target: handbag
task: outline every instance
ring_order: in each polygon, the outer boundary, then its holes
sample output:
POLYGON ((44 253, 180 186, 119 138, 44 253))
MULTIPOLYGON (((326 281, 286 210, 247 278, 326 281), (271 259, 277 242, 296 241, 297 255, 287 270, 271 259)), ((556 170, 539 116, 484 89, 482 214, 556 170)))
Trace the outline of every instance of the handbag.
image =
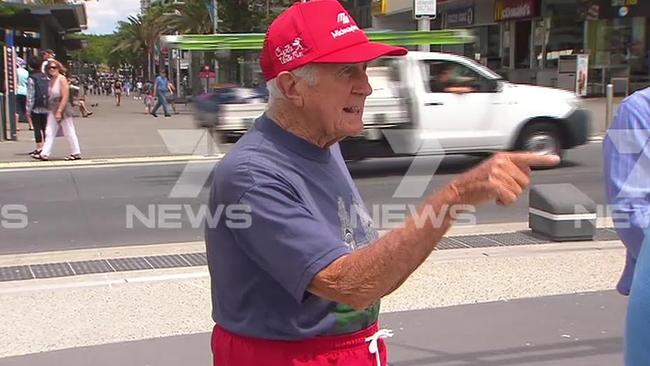
MULTIPOLYGON (((62 97, 58 96, 56 97, 50 97, 48 100, 48 107, 49 111, 55 114, 59 106, 62 99, 62 97)), ((62 117, 65 118, 63 119, 73 117, 73 113, 72 106, 70 103, 66 103, 66 104, 62 113, 62 117)))

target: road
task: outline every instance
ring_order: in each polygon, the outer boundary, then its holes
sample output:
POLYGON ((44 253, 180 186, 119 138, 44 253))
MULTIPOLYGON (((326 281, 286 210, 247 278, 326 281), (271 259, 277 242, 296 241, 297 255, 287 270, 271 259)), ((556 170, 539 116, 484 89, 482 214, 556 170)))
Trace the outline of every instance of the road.
MULTIPOLYGON (((209 174, 215 162, 192 162, 194 163, 148 164, 132 166, 111 166, 3 171, 0 187, 0 205, 23 205, 27 211, 27 228, 14 228, 0 227, 0 254, 8 254, 127 245, 197 241, 203 240, 203 232, 198 216, 205 207, 208 197, 209 174), (181 192, 192 197, 169 197, 181 175, 189 185, 181 192), (158 219, 161 213, 171 214, 167 221, 158 219)), ((413 159, 379 159, 350 164, 350 170, 364 200, 377 223, 386 218, 386 207, 407 214, 410 206, 420 202, 422 195, 417 192, 419 188, 426 186, 426 192, 430 192, 443 185, 457 174, 481 161, 477 158, 454 156, 442 160, 431 157, 416 161, 416 169, 409 171, 413 159), (416 193, 416 197, 404 198, 394 197, 394 192, 408 171, 409 186, 403 192, 416 193), (432 169, 440 163, 439 170, 432 169)), ((601 146, 598 142, 567 152, 566 162, 559 168, 533 172, 533 183, 572 183, 598 203, 603 203, 601 146)), ((477 224, 527 221, 527 198, 526 196, 509 209, 491 204, 476 211, 477 224)))

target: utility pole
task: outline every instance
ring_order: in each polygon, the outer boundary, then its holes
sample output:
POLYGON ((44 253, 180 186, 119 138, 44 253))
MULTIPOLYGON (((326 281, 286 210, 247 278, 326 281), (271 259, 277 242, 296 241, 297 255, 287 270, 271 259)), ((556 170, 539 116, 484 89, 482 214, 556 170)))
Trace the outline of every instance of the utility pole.
MULTIPOLYGON (((218 0, 212 0, 214 14, 213 19, 213 33, 216 34, 218 33, 218 0)), ((219 63, 217 57, 216 58, 215 56, 214 61, 215 82, 217 82, 219 77, 219 63)))
MULTIPOLYGON (((418 20, 418 31, 430 31, 430 17, 428 16, 420 16, 418 20)), ((427 44, 423 44, 418 46, 418 50, 422 52, 429 52, 431 47, 427 44)))
MULTIPOLYGON (((176 54, 176 83, 177 91, 176 89, 177 96, 181 97, 181 92, 183 92, 183 97, 184 95, 184 90, 182 90, 181 85, 181 59, 182 53, 183 53, 181 49, 177 48, 176 50, 175 48, 176 54)), ((177 30, 176 35, 180 34, 177 30)))
MULTIPOLYGON (((427 32, 431 30, 430 23, 431 25, 431 17, 436 18, 437 6, 437 0, 413 0, 413 8, 414 16, 417 21, 418 25, 418 31, 425 31, 427 32)), ((419 51, 426 52, 430 52, 430 46, 427 44, 423 45, 418 46, 419 51)))

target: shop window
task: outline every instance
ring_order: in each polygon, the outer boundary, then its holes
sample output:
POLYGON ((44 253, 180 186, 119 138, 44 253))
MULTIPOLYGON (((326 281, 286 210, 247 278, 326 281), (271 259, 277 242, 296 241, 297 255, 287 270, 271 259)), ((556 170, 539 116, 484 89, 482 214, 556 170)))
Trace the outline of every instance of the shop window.
POLYGON ((545 43, 545 55, 542 55, 540 50, 536 48, 536 55, 538 62, 542 62, 545 68, 549 68, 554 69, 558 67, 559 57, 563 55, 580 53, 583 48, 584 26, 584 22, 576 22, 575 11, 575 4, 554 3, 548 5, 549 16, 546 21, 545 30, 537 35, 542 36, 541 43, 545 43))

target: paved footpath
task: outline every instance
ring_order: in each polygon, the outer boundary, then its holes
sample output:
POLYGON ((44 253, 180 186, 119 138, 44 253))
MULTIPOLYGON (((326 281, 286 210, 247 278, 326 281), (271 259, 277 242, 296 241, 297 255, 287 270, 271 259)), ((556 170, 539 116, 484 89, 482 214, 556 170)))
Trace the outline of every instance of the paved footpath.
MULTIPOLYGON (((613 291, 596 292, 506 301, 433 309, 382 314, 380 321, 383 327, 393 329, 395 334, 389 341, 389 364, 394 366, 447 365, 498 366, 513 365, 548 366, 552 365, 573 366, 584 365, 595 366, 622 365, 622 317, 625 311, 625 300, 613 291)), ((0 359, 0 366, 58 365, 77 366, 93 365, 98 366, 144 366, 211 365, 210 332, 85 347, 0 359)), ((266 366, 261 359, 258 366, 266 366)))
MULTIPOLYGON (((142 102, 131 98, 125 98, 121 106, 116 108, 113 98, 102 96, 89 96, 89 104, 99 103, 98 107, 92 108, 95 114, 88 118, 75 117, 75 124, 79 137, 83 157, 86 161, 72 163, 89 164, 88 159, 118 159, 116 163, 130 162, 125 158, 164 159, 186 159, 207 154, 207 141, 204 131, 196 128, 192 115, 190 105, 177 105, 177 113, 169 118, 163 117, 160 111, 158 119, 145 113, 142 102)), ((33 132, 28 130, 26 123, 20 123, 21 130, 18 134, 18 141, 10 141, 0 142, 0 162, 25 162, 42 164, 45 162, 33 161, 27 154, 35 148, 33 132)), ((591 135, 596 138, 603 135, 605 130, 605 100, 600 98, 582 100, 584 107, 592 112, 593 120, 591 135)), ((62 159, 70 153, 65 138, 58 138, 55 144, 52 160, 62 159)), ((52 165, 57 162, 51 161, 44 163, 52 165)), ((620 98, 616 98, 616 104, 620 103, 620 98)), ((106 161, 98 161, 95 163, 106 163, 106 161)))
MULTIPOLYGON (((191 135, 187 138, 183 138, 179 141, 186 140, 186 144, 175 143, 171 149, 165 142, 165 133, 172 133, 177 136, 202 131, 196 129, 191 112, 190 106, 177 105, 177 113, 166 119, 160 109, 158 119, 146 114, 142 102, 131 98, 125 98, 120 107, 116 107, 113 98, 104 96, 89 96, 90 104, 99 103, 97 107, 91 108, 95 114, 87 118, 78 117, 74 119, 84 159, 139 157, 151 157, 177 155, 191 155, 196 148, 196 141, 191 135)), ((35 148, 33 131, 29 131, 27 123, 20 123, 21 131, 18 132, 18 141, 8 141, 0 142, 0 162, 23 161, 33 161, 27 154, 35 148)), ((69 154, 69 149, 66 139, 62 137, 56 139, 52 159, 62 159, 69 154)))
MULTIPOLYGON (((565 243, 441 250, 434 252, 403 286, 383 300, 380 320, 383 327, 393 329, 396 335, 389 340, 391 365, 464 365, 603 366, 620 365, 626 299, 612 291, 624 262, 624 248, 618 240, 565 243)), ((212 327, 209 278, 206 266, 193 267, 107 273, 53 278, 0 282, 0 327, 3 331, 3 340, 0 344, 0 365, 130 365, 137 366, 210 365, 209 334, 212 327)), ((33 263, 170 254, 201 250, 199 243, 189 245, 177 244, 32 254, 0 257, 0 267, 33 263)), ((491 232, 504 232, 507 228, 494 225, 491 232)))

